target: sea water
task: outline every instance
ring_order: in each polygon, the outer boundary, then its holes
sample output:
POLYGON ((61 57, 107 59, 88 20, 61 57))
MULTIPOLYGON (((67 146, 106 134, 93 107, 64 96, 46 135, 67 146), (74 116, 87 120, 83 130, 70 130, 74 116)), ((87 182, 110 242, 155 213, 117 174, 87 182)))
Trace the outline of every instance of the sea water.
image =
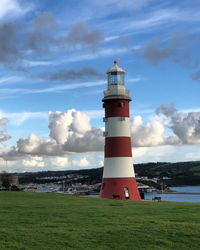
POLYGON ((200 202, 200 194, 186 194, 188 193, 200 193, 200 186, 183 186, 179 187, 171 187, 169 188, 177 192, 184 192, 185 194, 178 194, 174 193, 166 194, 145 194, 145 199, 150 200, 151 200, 156 197, 161 197, 162 200, 167 201, 171 201, 188 202, 200 202))

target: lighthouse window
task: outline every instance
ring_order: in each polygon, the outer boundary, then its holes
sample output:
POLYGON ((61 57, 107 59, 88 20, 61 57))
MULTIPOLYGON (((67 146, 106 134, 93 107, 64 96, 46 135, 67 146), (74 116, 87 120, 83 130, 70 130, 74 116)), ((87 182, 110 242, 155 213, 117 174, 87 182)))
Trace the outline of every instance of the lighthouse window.
POLYGON ((122 74, 115 72, 111 72, 110 77, 110 81, 109 81, 111 85, 124 85, 124 74, 122 74))
POLYGON ((124 107, 125 105, 125 103, 123 102, 119 102, 118 105, 120 107, 124 107))

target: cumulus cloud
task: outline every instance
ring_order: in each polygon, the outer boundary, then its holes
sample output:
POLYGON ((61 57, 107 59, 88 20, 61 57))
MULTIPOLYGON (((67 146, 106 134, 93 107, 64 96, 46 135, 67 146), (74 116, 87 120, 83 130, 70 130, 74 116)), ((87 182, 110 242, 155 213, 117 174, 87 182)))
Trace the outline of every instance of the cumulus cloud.
POLYGON ((62 156, 66 154, 75 153, 79 152, 102 151, 103 149, 104 138, 101 129, 97 128, 91 127, 90 123, 90 119, 88 115, 79 111, 73 109, 65 112, 49 112, 49 118, 50 140, 43 140, 33 133, 32 133, 27 137, 21 138, 17 141, 17 145, 9 148, 6 152, 1 153, 0 156, 1 157, 7 160, 16 160, 28 156, 62 156))
POLYGON ((55 139, 55 140, 58 144, 62 144, 67 140, 68 136, 69 128, 72 122, 72 112, 73 112, 72 110, 68 112, 62 112, 56 111, 55 113, 51 112, 49 112, 49 124, 50 134, 49 134, 51 138, 55 139))
POLYGON ((81 153, 82 152, 103 151, 104 139, 104 138, 102 135, 102 130, 99 128, 92 128, 91 130, 87 131, 84 135, 80 137, 78 136, 70 136, 69 140, 67 140, 63 146, 63 149, 66 151, 73 152, 77 152, 81 153))
POLYGON ((141 125, 143 124, 142 117, 140 116, 135 116, 133 119, 132 126, 131 124, 131 129, 133 141, 133 146, 155 146, 163 143, 164 139, 163 138, 163 134, 165 129, 163 125, 159 122, 158 121, 154 121, 150 124, 151 123, 148 123, 143 126, 141 125))
POLYGON ((49 113, 49 121, 50 137, 56 140, 57 144, 63 144, 63 150, 67 152, 79 152, 100 151, 103 149, 103 145, 104 139, 102 133, 102 129, 98 128, 91 127, 90 123, 90 119, 88 115, 79 111, 73 109, 66 112, 61 112, 49 113))
POLYGON ((54 113, 53 112, 49 112, 49 121, 50 137, 54 139, 55 139, 58 144, 64 144, 68 140, 70 136, 74 137, 74 136, 78 137, 82 137, 87 131, 91 130, 90 122, 90 118, 84 113, 79 112, 81 111, 77 111, 74 109, 70 110, 66 111, 68 112, 58 112, 58 111, 54 113))
POLYGON ((22 155, 47 155, 45 156, 52 155, 59 155, 63 154, 62 148, 61 146, 57 144, 55 140, 48 140, 46 141, 41 139, 36 135, 33 133, 32 133, 26 138, 20 138, 17 142, 16 152, 22 155))
MULTIPOLYGON (((50 140, 43 140, 33 133, 32 133, 27 137, 18 139, 16 146, 7 149, 7 151, 0 153, 0 157, 6 160, 15 160, 33 156, 56 156, 54 165, 67 166, 75 164, 75 162, 68 162, 64 155, 76 153, 94 152, 103 151, 103 147, 105 139, 102 134, 102 128, 96 128, 91 126, 89 116, 83 112, 74 109, 64 112, 49 112, 49 120, 50 140)), ((144 123, 141 116, 135 116, 131 123, 131 127, 132 147, 143 147, 144 150, 134 151, 134 154, 139 154, 147 149, 144 148, 162 145, 173 145, 196 144, 200 144, 200 112, 189 112, 187 113, 179 112, 175 109, 173 104, 169 105, 162 105, 156 109, 156 114, 155 119, 148 123, 144 123), (171 135, 169 132, 166 128, 171 128, 171 135)), ((7 120, 3 119, 0 119, 1 128, 5 129, 6 127, 7 120)), ((24 164, 36 164, 37 158, 30 159, 24 164)), ((79 166, 89 166, 86 160, 84 157, 79 166)), ((2 141, 8 139, 4 134, 0 134, 2 141)))
POLYGON ((62 69, 56 72, 51 73, 47 72, 44 72, 39 75, 39 78, 46 80, 53 81, 62 81, 64 82, 70 80, 83 79, 91 78, 103 78, 104 76, 105 75, 101 73, 96 71, 97 70, 91 67, 84 67, 76 70, 72 69, 62 69))
POLYGON ((183 144, 200 144, 200 112, 187 112, 189 113, 178 112, 176 108, 175 108, 173 104, 169 105, 161 105, 161 106, 157 108, 156 113, 159 115, 163 115, 167 118, 169 119, 169 125, 168 125, 172 130, 173 132, 181 142, 183 144))

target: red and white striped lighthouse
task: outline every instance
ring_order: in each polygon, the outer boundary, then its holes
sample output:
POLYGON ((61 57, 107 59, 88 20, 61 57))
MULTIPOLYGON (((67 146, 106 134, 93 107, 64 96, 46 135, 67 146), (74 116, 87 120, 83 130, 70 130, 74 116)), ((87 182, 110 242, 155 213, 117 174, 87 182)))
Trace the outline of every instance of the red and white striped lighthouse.
POLYGON ((132 100, 129 96, 129 92, 125 88, 124 81, 124 77, 125 71, 117 65, 117 61, 114 61, 114 66, 110 68, 107 72, 108 78, 108 86, 107 91, 104 91, 103 106, 105 109, 105 116, 104 120, 105 124, 105 129, 104 136, 105 134, 104 163, 104 167, 102 183, 100 194, 101 198, 127 199, 134 200, 141 200, 137 185, 133 166, 131 142, 130 128, 129 111, 129 102, 132 100))

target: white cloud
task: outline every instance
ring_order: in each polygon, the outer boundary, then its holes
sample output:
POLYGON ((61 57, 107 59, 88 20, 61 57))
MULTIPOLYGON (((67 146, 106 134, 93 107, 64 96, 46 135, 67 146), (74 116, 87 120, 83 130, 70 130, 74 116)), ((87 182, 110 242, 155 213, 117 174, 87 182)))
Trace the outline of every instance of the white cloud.
POLYGON ((70 163, 67 157, 55 157, 51 159, 51 164, 56 166, 59 167, 66 167, 67 168, 70 164, 70 163))
POLYGON ((156 146, 162 144, 163 144, 164 140, 163 134, 164 134, 165 129, 163 125, 160 122, 156 121, 152 121, 152 123, 145 123, 147 124, 143 125, 142 117, 140 116, 135 116, 133 119, 131 126, 131 129, 133 141, 133 146, 156 146))
POLYGON ((0 85, 2 86, 9 83, 15 83, 23 80, 24 79, 18 76, 6 76, 8 77, 5 76, 1 78, 0 79, 0 85))
MULTIPOLYGON (((133 149, 133 159, 135 164, 139 163, 154 162, 180 162, 187 161, 200 160, 200 147, 195 145, 188 145, 176 146, 168 145, 164 145, 162 146, 151 147, 141 148, 140 154, 134 154, 135 149, 133 149)), ((136 147, 136 151, 137 153, 137 149, 136 147)))
POLYGON ((18 94, 22 95, 23 94, 32 94, 49 93, 62 92, 68 90, 76 89, 78 88, 93 87, 103 85, 107 84, 106 83, 105 81, 94 81, 92 82, 88 82, 69 84, 57 85, 54 87, 47 88, 41 89, 15 88, 7 88, 1 89, 1 93, 8 96, 9 95, 18 94))
POLYGON ((10 136, 6 133, 7 131, 7 127, 8 119, 4 117, 1 118, 1 115, 0 118, 0 143, 8 140, 12 137, 10 136))
POLYGON ((49 121, 50 137, 54 139, 55 139, 58 144, 63 144, 67 141, 70 136, 82 137, 87 131, 91 130, 90 122, 90 118, 85 114, 78 111, 71 109, 73 110, 69 110, 66 112, 54 112, 56 113, 49 112, 49 121))
POLYGON ((35 151, 39 148, 40 144, 40 139, 35 134, 31 133, 28 138, 21 138, 18 142, 18 147, 20 152, 26 153, 28 154, 35 151))
POLYGON ((79 160, 72 160, 72 166, 77 167, 89 167, 90 165, 89 161, 85 158, 87 157, 84 157, 79 160))
POLYGON ((134 159, 137 158, 138 158, 144 155, 148 149, 147 147, 135 147, 137 148, 132 148, 132 154, 134 159))
POLYGON ((86 152, 103 151, 103 147, 104 141, 103 133, 101 128, 92 128, 92 129, 88 131, 82 136, 81 137, 76 134, 70 136, 63 146, 63 150, 67 152, 79 152, 77 153, 86 152))
POLYGON ((37 157, 30 157, 27 159, 22 160, 22 164, 27 167, 44 167, 45 165, 44 160, 43 162, 43 157, 39 157, 35 156, 37 157))
POLYGON ((60 57, 59 60, 47 61, 33 61, 25 60, 23 61, 25 65, 25 66, 29 67, 46 66, 50 66, 48 65, 55 66, 63 64, 69 64, 75 62, 80 62, 84 61, 92 60, 104 57, 112 56, 116 54, 120 54, 121 55, 126 53, 130 53, 130 49, 138 50, 141 47, 137 45, 129 48, 112 48, 114 47, 100 48, 98 51, 98 53, 88 53, 88 51, 85 51, 77 53, 72 53, 66 57, 60 57))
POLYGON ((86 114, 79 111, 73 110, 69 110, 65 112, 61 112, 49 113, 49 124, 50 134, 51 140, 43 140, 33 133, 32 133, 27 137, 22 137, 17 141, 17 145, 9 148, 8 150, 1 153, 0 156, 8 160, 14 160, 25 157, 30 155, 35 156, 62 156, 66 154, 81 152, 79 153, 86 152, 102 151, 103 149, 104 138, 102 133, 102 129, 98 128, 91 127, 90 122, 90 118, 86 114))
POLYGON ((42 155, 46 156, 57 155, 55 156, 61 155, 65 154, 64 153, 61 146, 57 144, 55 140, 42 140, 37 136, 33 133, 32 133, 26 138, 20 138, 17 142, 17 147, 13 147, 7 154, 9 157, 9 153, 11 156, 15 155, 15 154, 20 156, 20 155, 24 156, 27 155, 42 156, 42 155))
POLYGON ((11 17, 20 17, 25 14, 33 8, 34 7, 29 4, 28 6, 27 3, 23 2, 23 4, 19 4, 21 3, 17 0, 1 0, 0 7, 0 19, 11 17))
POLYGON ((153 12, 148 16, 144 17, 140 20, 136 20, 133 22, 128 22, 130 23, 126 26, 124 26, 124 30, 131 30, 131 29, 135 30, 139 30, 156 27, 168 22, 169 21, 174 20, 174 19, 178 13, 178 10, 174 9, 165 9, 161 10, 158 10, 154 12, 153 12))
POLYGON ((118 10, 118 7, 121 11, 122 9, 129 10, 137 10, 147 5, 154 0, 139 0, 141 1, 135 0, 123 0, 125 1, 117 0, 110 0, 102 1, 94 0, 90 3, 95 4, 98 6, 102 6, 106 8, 108 8, 110 6, 113 12, 118 10))
POLYGON ((103 145, 104 139, 102 133, 102 129, 98 128, 91 127, 90 120, 89 116, 82 112, 74 110, 69 110, 66 112, 61 112, 49 113, 49 117, 50 123, 49 121, 50 137, 55 139, 58 144, 63 144, 63 150, 66 152, 79 152, 96 151, 100 151, 103 149, 103 145))
MULTIPOLYGON (((99 86, 106 85, 106 81, 94 81, 90 82, 87 82, 67 84, 57 85, 53 87, 45 88, 34 89, 28 88, 2 88, 1 90, 1 94, 4 96, 2 97, 13 95, 21 95, 32 94, 51 93, 60 93, 65 92, 68 90, 70 90, 82 88, 87 88, 99 86)), ((137 77, 138 78, 134 78, 130 79, 130 82, 137 82, 141 80, 141 78, 137 77)))
POLYGON ((178 112, 175 108, 173 104, 169 104, 171 105, 161 105, 161 106, 157 108, 156 112, 158 115, 162 115, 169 120, 168 126, 173 132, 182 144, 200 144, 200 112, 192 112, 186 113, 178 112))
MULTIPOLYGON (((47 140, 43 140, 33 133, 32 133, 27 137, 18 139, 16 146, 10 147, 7 151, 1 152, 0 157, 1 157, 7 160, 12 160, 21 159, 28 156, 53 156, 62 157, 67 154, 91 152, 102 152, 105 139, 102 134, 103 129, 90 126, 90 119, 88 115, 82 112, 73 109, 65 112, 49 112, 49 126, 51 139, 47 140)), ((185 114, 178 112, 171 105, 170 107, 160 106, 156 111, 158 116, 150 122, 144 124, 141 116, 135 116, 131 124, 132 147, 142 147, 142 149, 134 149, 133 154, 139 157, 146 151, 148 147, 164 145, 169 145, 200 144, 199 134, 200 128, 200 114, 196 112, 185 114), (171 122, 166 123, 163 118, 159 120, 155 120, 163 113, 171 122), (170 127, 173 133, 168 132, 165 136, 167 127, 170 127)), ((82 159, 81 165, 89 166, 85 159, 82 159)), ((5 127, 5 120, 2 126, 5 127)), ((78 162, 72 162, 72 165, 78 162)), ((64 164, 67 164, 66 159, 64 164)))
POLYGON ((0 110, 0 118, 3 117, 7 117, 9 119, 9 123, 13 125, 19 126, 23 124, 23 122, 29 119, 47 119, 48 117, 48 113, 46 112, 27 112, 11 113, 6 113, 0 110))

